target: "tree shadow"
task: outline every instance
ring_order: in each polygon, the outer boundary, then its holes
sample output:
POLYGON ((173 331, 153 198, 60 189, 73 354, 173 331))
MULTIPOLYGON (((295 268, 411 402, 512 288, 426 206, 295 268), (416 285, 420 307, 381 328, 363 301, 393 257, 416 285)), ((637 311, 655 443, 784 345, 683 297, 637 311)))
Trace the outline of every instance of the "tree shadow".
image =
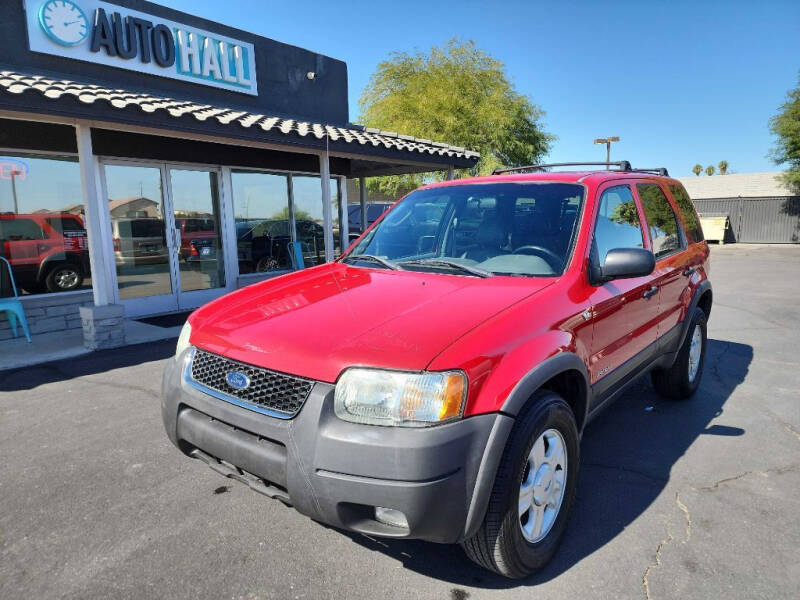
POLYGON ((617 401, 587 427, 581 446, 582 460, 577 499, 570 521, 560 547, 551 563, 538 573, 525 580, 509 580, 483 570, 469 561, 461 550, 450 546, 411 540, 381 539, 350 532, 343 533, 363 547, 384 553, 401 562, 405 568, 427 576, 454 584, 484 588, 507 588, 544 583, 556 577, 612 540, 644 512, 659 495, 669 481, 672 467, 700 435, 740 436, 745 433, 742 428, 708 423, 721 414, 725 403, 735 389, 746 377, 753 355, 752 346, 731 342, 709 339, 705 370, 700 387, 692 399, 682 402, 663 400, 655 392, 648 377, 642 377, 617 401))

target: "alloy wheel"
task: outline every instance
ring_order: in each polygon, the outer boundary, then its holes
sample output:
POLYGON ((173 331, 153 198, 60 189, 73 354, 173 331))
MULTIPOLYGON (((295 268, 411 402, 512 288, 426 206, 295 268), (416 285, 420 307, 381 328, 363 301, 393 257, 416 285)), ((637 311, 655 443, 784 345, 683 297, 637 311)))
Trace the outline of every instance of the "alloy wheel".
POLYGON ((518 503, 519 524, 524 538, 531 543, 539 542, 549 533, 559 513, 564 496, 567 476, 567 460, 566 445, 562 435, 557 429, 548 429, 537 438, 529 453, 519 492, 518 503))

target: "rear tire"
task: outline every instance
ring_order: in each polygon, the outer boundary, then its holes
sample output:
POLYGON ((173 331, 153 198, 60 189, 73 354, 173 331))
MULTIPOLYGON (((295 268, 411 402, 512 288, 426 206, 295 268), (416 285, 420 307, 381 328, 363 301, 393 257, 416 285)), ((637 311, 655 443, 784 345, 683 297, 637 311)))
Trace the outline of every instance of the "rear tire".
POLYGON ((706 316, 702 309, 696 308, 693 314, 686 337, 671 368, 652 370, 651 375, 652 382, 657 392, 663 397, 675 400, 687 399, 692 396, 699 386, 703 372, 707 343, 707 337, 706 316))
POLYGON ((75 290, 82 285, 84 278, 80 268, 73 264, 69 263, 63 263, 52 268, 48 273, 45 279, 45 284, 49 292, 59 292, 75 290))
POLYGON ((575 417, 566 402, 556 394, 542 389, 531 399, 525 412, 519 415, 501 461, 484 519, 476 534, 461 544, 469 558, 480 566, 509 578, 518 579, 528 576, 544 566, 553 556, 561 540, 574 500, 577 484, 579 465, 579 438, 575 417), (560 488, 550 488, 557 484, 559 469, 550 469, 548 460, 560 447, 563 451, 560 488), (544 439, 544 461, 539 461, 534 458, 536 444, 540 443, 540 439, 544 439), (544 524, 541 529, 534 528, 540 513, 544 524), (551 513, 545 518, 549 506, 551 513))

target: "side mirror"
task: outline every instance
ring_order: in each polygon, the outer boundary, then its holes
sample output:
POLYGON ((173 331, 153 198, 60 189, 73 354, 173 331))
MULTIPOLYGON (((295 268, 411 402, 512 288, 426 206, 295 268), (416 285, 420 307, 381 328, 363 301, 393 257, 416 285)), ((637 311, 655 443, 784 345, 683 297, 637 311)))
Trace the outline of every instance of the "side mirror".
POLYGON ((604 283, 616 279, 633 278, 645 276, 652 273, 655 267, 655 258, 651 250, 640 248, 616 248, 608 251, 604 265, 596 268, 596 283, 604 283))

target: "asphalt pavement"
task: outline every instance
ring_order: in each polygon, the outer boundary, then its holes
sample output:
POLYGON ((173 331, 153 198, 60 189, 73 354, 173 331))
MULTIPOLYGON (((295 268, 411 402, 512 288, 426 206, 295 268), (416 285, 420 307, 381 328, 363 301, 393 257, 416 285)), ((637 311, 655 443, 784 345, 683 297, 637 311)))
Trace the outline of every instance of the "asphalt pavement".
POLYGON ((714 246, 711 272, 716 297, 709 324, 709 352, 701 386, 693 400, 675 403, 659 399, 645 377, 587 429, 582 445, 582 463, 577 505, 556 559, 540 573, 524 581, 505 580, 473 566, 458 547, 373 538, 332 529, 312 521, 181 455, 167 440, 160 421, 159 389, 163 362, 174 350, 174 341, 135 346, 0 374, 0 599, 216 598, 402 598, 450 600, 509 598, 797 598, 800 587, 800 317, 800 246, 714 246))

